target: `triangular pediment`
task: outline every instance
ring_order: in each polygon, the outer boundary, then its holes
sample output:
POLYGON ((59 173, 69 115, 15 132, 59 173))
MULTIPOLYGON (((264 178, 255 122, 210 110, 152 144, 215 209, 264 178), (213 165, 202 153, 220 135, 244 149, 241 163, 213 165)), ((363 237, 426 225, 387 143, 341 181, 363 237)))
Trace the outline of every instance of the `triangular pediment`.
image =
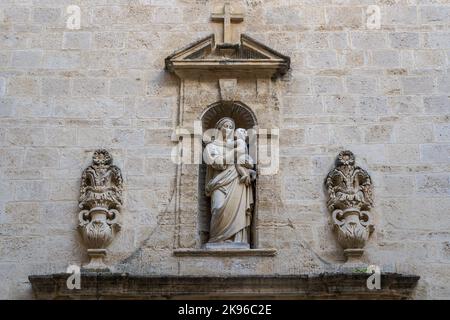
POLYGON ((281 75, 287 72, 290 66, 290 58, 270 48, 246 35, 242 34, 240 39, 240 43, 235 45, 216 45, 214 40, 214 34, 193 43, 167 57, 165 61, 166 65, 166 69, 177 74, 182 77, 187 71, 191 74, 196 71, 223 72, 234 73, 239 72, 252 73, 264 73, 273 76, 281 75))

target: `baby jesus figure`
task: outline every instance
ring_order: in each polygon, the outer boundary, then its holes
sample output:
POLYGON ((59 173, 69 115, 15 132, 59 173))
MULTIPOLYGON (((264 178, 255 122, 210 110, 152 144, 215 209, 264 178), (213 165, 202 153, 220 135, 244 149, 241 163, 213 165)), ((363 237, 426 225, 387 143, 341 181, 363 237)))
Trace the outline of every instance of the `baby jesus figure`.
POLYGON ((248 136, 247 130, 238 127, 235 131, 235 137, 234 146, 236 163, 235 165, 236 169, 240 176, 240 182, 248 186, 256 179, 256 171, 252 169, 254 168, 254 163, 253 159, 249 156, 247 148, 247 144, 246 140, 248 136))

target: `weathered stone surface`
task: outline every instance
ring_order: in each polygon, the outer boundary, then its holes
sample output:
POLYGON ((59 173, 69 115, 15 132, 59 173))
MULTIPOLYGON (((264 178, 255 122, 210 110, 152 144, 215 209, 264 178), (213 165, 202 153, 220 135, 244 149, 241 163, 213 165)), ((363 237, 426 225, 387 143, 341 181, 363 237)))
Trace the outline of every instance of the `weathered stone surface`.
POLYGON ((381 277, 382 289, 370 291, 366 286, 366 274, 350 273, 345 271, 332 273, 267 276, 253 276, 249 275, 224 277, 216 276, 142 276, 113 273, 82 273, 81 277, 82 289, 73 291, 66 289, 67 274, 58 274, 47 276, 32 275, 28 278, 32 284, 35 296, 39 299, 63 299, 69 297, 83 299, 114 299, 118 298, 149 299, 190 299, 195 298, 222 299, 226 298, 231 299, 255 298, 262 299, 284 298, 307 299, 345 299, 356 297, 367 299, 404 299, 409 297, 419 278, 418 276, 389 273, 385 274, 381 277), (116 290, 121 287, 120 293, 116 290))
POLYGON ((354 154, 349 150, 340 152, 335 161, 335 168, 328 173, 325 181, 325 185, 328 195, 327 206, 331 214, 338 241, 340 245, 344 248, 344 253, 348 260, 347 262, 359 258, 363 253, 365 244, 374 229, 374 219, 370 211, 374 205, 373 200, 373 188, 372 179, 366 171, 358 166, 356 166, 354 154))
POLYGON ((445 214, 450 211, 448 176, 450 169, 449 115, 450 111, 450 37, 447 1, 370 1, 381 8, 381 29, 368 29, 368 1, 336 1, 332 0, 288 1, 281 0, 231 1, 231 7, 243 6, 244 21, 231 24, 236 37, 240 32, 291 58, 289 71, 276 81, 253 71, 222 75, 224 79, 237 79, 235 99, 250 107, 260 128, 278 128, 281 158, 278 175, 260 177, 258 218, 259 247, 277 249, 277 255, 272 257, 179 257, 173 255, 173 247, 197 248, 204 236, 197 228, 207 217, 198 218, 198 165, 185 166, 181 171, 170 161, 173 133, 179 121, 189 124, 221 98, 218 79, 207 68, 195 75, 188 71, 184 82, 164 69, 166 57, 188 44, 214 33, 221 39, 224 23, 210 21, 215 3, 193 0, 147 1, 53 1, 9 0, 0 4, 0 274, 4 275, 0 289, 0 299, 32 298, 27 275, 64 272, 69 264, 80 264, 88 258, 77 232, 77 186, 83 169, 90 165, 92 152, 104 147, 115 156, 116 164, 123 170, 124 186, 123 230, 109 247, 107 264, 124 272, 175 275, 303 274, 322 271, 327 266, 339 266, 343 261, 343 250, 334 239, 325 202, 323 178, 333 167, 334 156, 343 150, 350 149, 373 178, 376 228, 366 246, 365 262, 376 265, 393 264, 393 271, 418 274, 422 277, 411 296, 416 299, 449 298, 448 249, 450 221, 445 214), (66 26, 68 4, 80 5, 81 30, 69 30, 66 26))
POLYGON ((87 252, 90 258, 89 264, 85 265, 83 268, 97 270, 108 269, 103 261, 106 254, 106 248, 112 241, 116 234, 120 230, 119 215, 123 202, 122 196, 123 186, 123 180, 121 171, 117 166, 113 165, 113 159, 109 152, 103 149, 99 149, 94 152, 91 165, 83 171, 81 179, 79 206, 81 210, 79 213, 79 229, 87 248, 87 252))

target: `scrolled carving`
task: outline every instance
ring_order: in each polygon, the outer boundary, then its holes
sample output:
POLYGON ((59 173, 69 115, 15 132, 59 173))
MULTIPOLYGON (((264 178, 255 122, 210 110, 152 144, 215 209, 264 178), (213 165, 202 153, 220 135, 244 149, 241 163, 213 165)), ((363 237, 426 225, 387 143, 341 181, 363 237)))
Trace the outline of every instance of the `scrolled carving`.
POLYGON ((93 163, 83 171, 81 181, 79 204, 81 210, 79 213, 79 228, 84 242, 88 249, 88 254, 90 258, 90 263, 84 268, 91 269, 107 269, 102 259, 106 256, 106 248, 112 241, 115 235, 120 229, 120 225, 117 221, 122 204, 123 181, 120 168, 112 164, 113 159, 107 150, 99 149, 94 152, 92 159, 93 163))
POLYGON ((355 155, 350 151, 346 150, 339 153, 335 164, 335 168, 329 172, 326 178, 325 183, 328 196, 327 206, 331 214, 339 244, 344 248, 344 253, 347 258, 361 256, 364 252, 363 248, 374 228, 373 222, 370 211, 373 206, 373 200, 372 191, 373 187, 371 179, 368 173, 363 169, 355 165, 355 155))

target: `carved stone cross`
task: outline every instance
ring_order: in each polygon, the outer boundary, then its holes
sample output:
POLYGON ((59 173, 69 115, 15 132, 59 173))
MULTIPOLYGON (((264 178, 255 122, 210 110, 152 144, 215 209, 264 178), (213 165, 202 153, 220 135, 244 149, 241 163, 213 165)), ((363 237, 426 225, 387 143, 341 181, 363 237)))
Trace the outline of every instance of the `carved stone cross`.
POLYGON ((242 22, 245 16, 241 13, 232 13, 232 8, 230 4, 231 3, 225 3, 223 8, 223 12, 217 13, 213 13, 211 16, 212 20, 221 22, 223 20, 224 27, 223 28, 223 43, 226 44, 232 44, 232 32, 231 23, 234 22, 242 22))

